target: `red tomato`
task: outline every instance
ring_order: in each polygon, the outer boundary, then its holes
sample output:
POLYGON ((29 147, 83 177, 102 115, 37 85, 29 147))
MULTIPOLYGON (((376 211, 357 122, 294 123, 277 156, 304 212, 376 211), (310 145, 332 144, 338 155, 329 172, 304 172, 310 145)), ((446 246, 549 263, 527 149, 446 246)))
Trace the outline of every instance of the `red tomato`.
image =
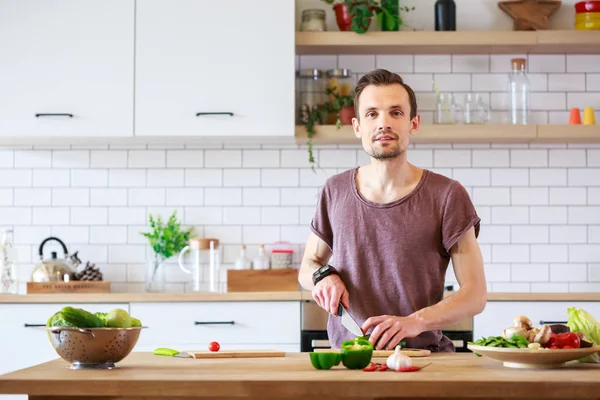
POLYGON ((571 332, 561 333, 562 334, 551 335, 550 340, 546 343, 545 347, 553 349, 573 349, 580 348, 581 342, 579 336, 575 333, 571 332))
POLYGON ((555 345, 560 348, 564 348, 568 345, 568 348, 580 348, 580 341, 579 337, 576 333, 570 332, 566 332, 568 333, 557 334, 555 340, 555 345))
POLYGON ((211 342, 208 347, 211 352, 215 352, 219 351, 220 347, 219 343, 217 342, 211 342))

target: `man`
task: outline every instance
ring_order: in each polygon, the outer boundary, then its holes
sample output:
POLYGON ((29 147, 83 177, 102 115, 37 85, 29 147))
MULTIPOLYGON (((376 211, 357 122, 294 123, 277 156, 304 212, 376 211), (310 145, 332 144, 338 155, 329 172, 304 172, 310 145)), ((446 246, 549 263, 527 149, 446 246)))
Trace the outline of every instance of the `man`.
POLYGON ((404 339, 407 347, 428 349, 432 351, 455 351, 452 342, 440 332, 442 328, 482 312, 485 306, 487 292, 481 252, 476 239, 479 233, 480 220, 465 189, 459 182, 413 165, 406 160, 410 137, 417 133, 420 123, 414 91, 396 74, 380 69, 369 73, 360 79, 355 90, 355 117, 353 121, 353 131, 372 160, 370 164, 349 170, 329 178, 321 191, 298 278, 304 289, 311 290, 315 302, 329 313, 328 334, 332 347, 339 348, 342 341, 354 338, 337 317, 338 303, 342 303, 377 349, 392 349, 404 339), (450 259, 460 288, 454 295, 443 298, 445 275, 450 259), (326 265, 333 253, 333 266, 326 265))

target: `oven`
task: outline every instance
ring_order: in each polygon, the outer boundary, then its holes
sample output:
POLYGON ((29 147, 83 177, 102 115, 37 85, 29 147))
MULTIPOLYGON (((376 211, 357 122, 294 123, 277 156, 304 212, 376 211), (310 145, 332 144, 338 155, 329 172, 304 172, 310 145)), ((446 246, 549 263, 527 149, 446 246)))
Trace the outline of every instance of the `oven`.
MULTIPOLYGON (((302 318, 301 331, 301 352, 311 352, 318 348, 330 348, 330 344, 328 340, 327 331, 328 313, 311 300, 302 301, 302 307, 301 314, 302 318)), ((442 330, 442 333, 450 339, 454 344, 457 352, 472 352, 467 348, 468 342, 473 341, 473 320, 470 318, 459 322, 442 330)))

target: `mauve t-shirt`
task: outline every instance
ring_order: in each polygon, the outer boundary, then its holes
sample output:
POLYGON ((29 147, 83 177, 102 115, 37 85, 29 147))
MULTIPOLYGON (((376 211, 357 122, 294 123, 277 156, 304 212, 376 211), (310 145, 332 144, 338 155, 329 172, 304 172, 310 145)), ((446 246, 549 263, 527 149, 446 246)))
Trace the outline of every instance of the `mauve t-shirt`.
MULTIPOLYGON (((355 182, 358 167, 328 178, 320 193, 316 211, 310 229, 332 249, 332 264, 337 270, 349 293, 350 303, 349 313, 361 326, 368 317, 383 315, 408 316, 416 311, 440 302, 443 298, 446 271, 450 261, 450 249, 468 229, 475 226, 475 235, 479 236, 480 220, 465 188, 457 181, 425 169, 419 182, 411 192, 402 198, 390 203, 382 204, 371 202, 361 195, 355 182)), ((425 331, 415 338, 406 338, 406 347, 428 349, 434 352, 455 351, 454 344, 440 331, 425 331)), ((328 334, 332 348, 339 348, 342 341, 355 338, 353 334, 341 325, 341 318, 329 315, 328 334)))

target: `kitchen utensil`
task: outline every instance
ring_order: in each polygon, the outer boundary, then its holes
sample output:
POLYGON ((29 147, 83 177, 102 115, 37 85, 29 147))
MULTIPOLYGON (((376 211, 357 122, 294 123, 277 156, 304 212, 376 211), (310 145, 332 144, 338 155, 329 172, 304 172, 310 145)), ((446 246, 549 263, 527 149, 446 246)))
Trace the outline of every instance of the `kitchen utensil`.
POLYGON ((340 301, 338 308, 338 314, 341 318, 342 325, 357 337, 365 335, 360 327, 350 315, 340 301))
POLYGON ((482 346, 469 344, 468 348, 474 352, 502 362, 504 366, 514 368, 555 368, 564 366, 565 363, 582 358, 600 351, 600 346, 596 346, 588 348, 566 349, 552 349, 508 348, 503 348, 487 346, 482 346))
POLYGON ((46 282, 72 280, 75 272, 73 264, 68 260, 69 256, 67 248, 63 241, 56 237, 48 237, 41 242, 38 253, 41 261, 41 263, 36 265, 31 275, 30 282, 46 282), (51 259, 43 259, 43 250, 46 243, 53 240, 57 241, 61 244, 65 258, 59 259, 56 252, 51 252, 51 259))
POLYGON ((600 13, 600 1, 596 0, 594 1, 583 1, 576 3, 575 4, 576 14, 583 13, 589 12, 592 13, 600 13))
POLYGON ((205 358, 254 358, 277 357, 285 357, 286 353, 282 351, 268 350, 240 350, 236 351, 219 351, 215 352, 205 351, 188 351, 185 353, 191 354, 194 358, 198 359, 205 358))
POLYGON ((177 350, 172 349, 168 348, 156 348, 153 352, 153 354, 163 356, 168 356, 180 358, 193 358, 193 356, 188 353, 184 352, 180 352, 177 350))
POLYGON ((113 369, 118 367, 114 364, 119 362, 129 355, 137 343, 142 327, 122 328, 87 328, 83 329, 72 327, 46 327, 48 337, 54 349, 61 358, 71 363, 70 369, 113 369))
MULTIPOLYGON (((403 348, 399 351, 403 354, 409 357, 426 357, 431 355, 431 351, 426 349, 419 349, 403 348)), ((394 350, 373 350, 373 354, 372 357, 388 357, 392 354, 394 354, 394 350)), ((340 349, 332 349, 318 348, 313 350, 315 352, 340 352, 340 349)))
POLYGON ((181 269, 188 274, 192 275, 192 290, 196 292, 201 291, 201 283, 203 280, 203 265, 208 264, 208 269, 209 275, 208 279, 210 292, 219 292, 219 287, 220 273, 219 240, 210 238, 193 238, 189 240, 189 245, 185 246, 179 254, 178 262, 181 269), (189 269, 184 266, 184 262, 185 254, 189 251, 193 261, 192 265, 189 269))

